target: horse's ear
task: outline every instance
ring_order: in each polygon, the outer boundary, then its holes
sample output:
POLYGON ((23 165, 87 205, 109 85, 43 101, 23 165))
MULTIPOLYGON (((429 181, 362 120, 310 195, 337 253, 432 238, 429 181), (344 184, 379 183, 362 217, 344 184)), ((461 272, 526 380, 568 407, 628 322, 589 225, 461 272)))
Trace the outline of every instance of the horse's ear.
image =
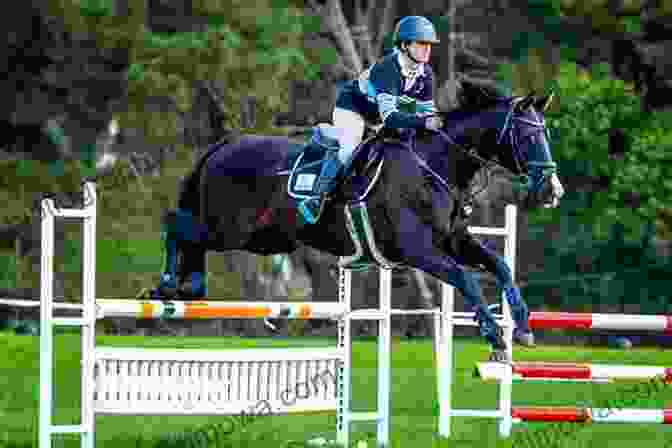
POLYGON ((554 98, 554 92, 551 92, 550 94, 544 97, 542 97, 536 100, 534 104, 535 109, 539 111, 545 112, 549 107, 554 98))
POLYGON ((476 90, 477 90, 477 86, 473 83, 467 80, 461 79, 459 83, 460 88, 466 91, 470 91, 472 92, 476 90))

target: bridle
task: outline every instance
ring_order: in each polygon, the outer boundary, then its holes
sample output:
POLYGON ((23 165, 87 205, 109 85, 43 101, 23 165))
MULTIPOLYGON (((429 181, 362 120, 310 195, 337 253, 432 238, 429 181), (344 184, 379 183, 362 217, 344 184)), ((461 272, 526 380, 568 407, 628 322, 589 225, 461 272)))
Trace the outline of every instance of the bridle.
MULTIPOLYGON (((518 173, 513 173, 511 169, 494 159, 486 159, 479 154, 477 148, 468 148, 454 140, 447 132, 442 129, 435 130, 448 144, 451 148, 455 148, 463 153, 469 158, 474 160, 480 165, 477 171, 485 170, 485 181, 484 186, 477 191, 469 194, 469 200, 476 196, 486 189, 489 183, 490 171, 493 166, 498 166, 513 174, 518 176, 518 181, 522 184, 527 184, 528 180, 528 176, 523 170, 521 161, 522 157, 518 143, 515 122, 523 123, 543 131, 545 128, 545 119, 542 117, 541 121, 532 121, 514 114, 518 101, 513 101, 506 117, 505 122, 501 130, 497 139, 497 146, 506 138, 507 138, 513 151, 513 157, 518 173)), ((451 186, 440 174, 436 173, 422 157, 410 146, 409 149, 415 157, 422 168, 424 169, 435 179, 449 191, 454 190, 451 186)), ((554 162, 527 162, 528 165, 535 165, 543 169, 555 169, 556 165, 554 162)))

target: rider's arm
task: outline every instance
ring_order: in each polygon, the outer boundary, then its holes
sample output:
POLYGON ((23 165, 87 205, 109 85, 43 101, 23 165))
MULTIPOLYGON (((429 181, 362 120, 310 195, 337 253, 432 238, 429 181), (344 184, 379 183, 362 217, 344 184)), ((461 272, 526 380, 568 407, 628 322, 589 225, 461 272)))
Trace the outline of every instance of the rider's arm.
POLYGON ((416 100, 417 112, 422 116, 432 115, 437 113, 437 109, 433 97, 433 73, 431 67, 427 63, 424 67, 426 76, 422 78, 423 87, 421 92, 416 100))
POLYGON ((415 115, 402 112, 398 109, 401 86, 401 78, 397 71, 392 70, 390 65, 386 66, 381 64, 373 67, 368 80, 369 84, 369 89, 375 97, 375 99, 382 121, 386 127, 395 128, 424 128, 425 122, 424 118, 415 115))

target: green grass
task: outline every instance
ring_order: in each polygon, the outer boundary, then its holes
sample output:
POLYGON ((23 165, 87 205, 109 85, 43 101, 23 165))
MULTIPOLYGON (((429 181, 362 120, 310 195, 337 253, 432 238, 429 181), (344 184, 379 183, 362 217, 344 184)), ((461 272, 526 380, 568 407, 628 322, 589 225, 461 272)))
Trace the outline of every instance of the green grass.
MULTIPOLYGON (((632 442, 641 442, 646 448, 667 447, 665 440, 672 444, 672 434, 667 426, 650 424, 615 424, 575 425, 572 437, 558 439, 558 445, 538 442, 521 443, 520 434, 508 440, 498 440, 495 420, 453 418, 453 437, 446 441, 437 441, 435 412, 436 380, 430 343, 426 341, 402 341, 394 340, 392 359, 392 447, 488 447, 531 446, 586 447, 609 441, 610 448, 632 448, 632 442)), ((38 337, 16 337, 3 332, 0 336, 0 355, 3 360, 0 377, 4 380, 0 388, 0 447, 36 446, 38 367, 38 337)), ((223 417, 98 416, 97 421, 97 447, 141 446, 146 447, 189 446, 185 441, 172 443, 165 441, 176 433, 193 431, 209 423, 222 423, 223 417), (138 437, 145 441, 136 445, 138 437)), ((228 441, 218 446, 261 448, 291 446, 288 441, 303 441, 316 437, 335 439, 335 413, 318 415, 258 417, 243 423, 237 418, 227 420, 233 429, 228 441)), ((579 403, 597 407, 606 401, 616 402, 632 384, 514 383, 514 405, 575 405, 579 403)), ((517 349, 514 356, 519 360, 589 361, 621 364, 672 365, 672 353, 656 349, 640 349, 628 351, 574 347, 543 346, 532 350, 517 349)), ((58 335, 56 339, 55 400, 55 423, 74 424, 79 421, 79 381, 78 370, 80 341, 78 335, 58 335)), ((486 345, 460 338, 456 344, 456 375, 453 391, 455 408, 494 408, 497 403, 497 385, 472 378, 473 364, 488 357, 486 345)), ((102 345, 197 348, 320 346, 334 344, 334 340, 298 338, 282 339, 190 338, 99 336, 97 343, 102 345)), ((354 343, 353 397, 355 410, 372 410, 376 402, 376 346, 371 340, 359 340, 354 343)), ((640 400, 627 407, 662 408, 672 395, 666 387, 659 394, 640 400)), ((375 447, 375 428, 373 424, 361 423, 356 425, 353 441, 364 439, 369 441, 368 447, 375 447)), ((78 437, 63 435, 57 447, 78 447, 78 437)), ((535 429, 549 428, 547 423, 514 427, 514 435, 535 429)))

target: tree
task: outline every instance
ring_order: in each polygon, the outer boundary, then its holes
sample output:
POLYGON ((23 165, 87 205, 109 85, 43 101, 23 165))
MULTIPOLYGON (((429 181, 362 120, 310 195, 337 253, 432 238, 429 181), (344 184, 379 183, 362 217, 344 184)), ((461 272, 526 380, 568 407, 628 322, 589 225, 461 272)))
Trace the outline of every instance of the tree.
POLYGON ((100 48, 123 50, 127 56, 125 95, 116 112, 121 127, 139 128, 150 138, 173 141, 176 137, 182 121, 194 104, 196 91, 205 90, 218 106, 222 115, 222 126, 238 126, 240 100, 253 95, 261 113, 276 110, 285 104, 288 81, 298 76, 309 78, 316 75, 311 62, 319 61, 319 54, 312 54, 303 48, 301 39, 305 32, 316 28, 317 23, 304 16, 298 8, 272 0, 256 0, 252 2, 239 0, 201 0, 170 2, 115 0, 50 0, 49 7, 53 16, 61 18, 71 34, 91 37, 100 48), (169 9, 162 17, 151 17, 149 8, 157 3, 169 9), (169 98, 169 105, 161 104, 160 98, 169 98))
POLYGON ((655 223, 659 231, 668 235, 672 232, 671 206, 665 199, 672 196, 672 146, 672 113, 643 114, 641 110, 639 98, 627 90, 623 82, 610 77, 604 65, 596 66, 588 77, 578 76, 576 63, 564 62, 557 80, 558 106, 546 114, 547 123, 553 128, 555 136, 552 142, 554 156, 558 161, 560 174, 569 184, 567 199, 557 211, 543 210, 536 215, 540 222, 557 221, 562 214, 570 214, 580 221, 592 225, 596 236, 607 236, 614 224, 623 225, 627 238, 638 238, 649 223, 655 223), (614 154, 614 142, 619 140, 614 130, 629 137, 625 143, 630 143, 624 155, 614 154))
POLYGON ((306 0, 309 12, 319 17, 329 38, 333 42, 338 54, 338 61, 333 68, 336 77, 353 77, 360 73, 382 55, 383 47, 385 40, 393 30, 395 14, 397 10, 397 0, 354 0, 351 16, 353 20, 349 24, 341 0, 326 0, 322 3, 317 0, 306 0))
POLYGON ((536 35, 521 36, 519 52, 524 59, 502 71, 518 88, 516 93, 555 85, 558 99, 547 114, 547 123, 552 123, 560 135, 553 143, 554 153, 561 162, 561 174, 573 191, 566 198, 560 212, 543 211, 537 215, 543 223, 558 219, 560 213, 571 213, 583 222, 592 224, 596 236, 608 235, 613 224, 624 221, 628 237, 636 237, 649 222, 655 222, 658 231, 668 235, 672 234, 672 214, 664 199, 670 196, 669 168, 671 136, 669 129, 670 113, 648 114, 637 94, 642 92, 642 67, 635 50, 609 61, 615 51, 636 46, 633 40, 641 32, 642 14, 654 2, 529 0, 523 3, 531 21, 542 25, 536 35), (535 48, 535 40, 552 42, 562 47, 563 69, 555 74, 544 71, 535 48), (607 65, 594 63, 599 59, 579 48, 581 41, 597 40, 612 50, 602 54, 601 59, 617 64, 611 71, 607 65), (635 88, 611 77, 613 73, 625 73, 635 88), (629 70, 623 69, 624 57, 629 57, 629 70), (585 69, 586 65, 593 65, 593 70, 585 69))

